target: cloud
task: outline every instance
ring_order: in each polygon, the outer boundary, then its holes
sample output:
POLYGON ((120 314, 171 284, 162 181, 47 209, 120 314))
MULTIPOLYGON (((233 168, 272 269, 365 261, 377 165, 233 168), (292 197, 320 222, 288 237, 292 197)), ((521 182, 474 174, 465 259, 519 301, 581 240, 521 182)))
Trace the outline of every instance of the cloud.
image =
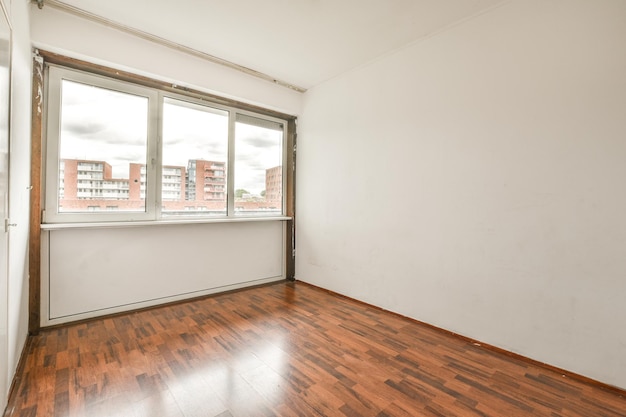
POLYGON ((282 164, 282 132, 257 126, 238 123, 237 126, 235 144, 236 151, 235 162, 235 188, 244 188, 253 193, 257 194, 265 189, 265 182, 266 170, 282 164))
POLYGON ((122 145, 145 145, 147 141, 148 109, 147 98, 63 80, 61 116, 61 143, 72 143, 82 149, 84 147, 79 145, 81 141, 85 142, 84 146, 98 146, 95 144, 122 145))
MULTIPOLYGON (((120 178, 128 178, 128 162, 146 164, 148 119, 146 98, 100 88, 64 81, 60 149, 62 158, 106 161, 113 166, 114 176, 120 178)), ((198 159, 227 162, 228 156, 228 116, 203 106, 185 103, 178 105, 167 101, 164 105, 162 155, 164 165, 187 166, 189 160, 198 159)), ((235 143, 235 179, 237 188, 244 188, 254 193, 260 193, 265 187, 265 170, 282 164, 282 132, 253 124, 237 123, 235 143)))
POLYGON ((137 161, 145 160, 145 151, 143 152, 139 151, 135 151, 133 152, 128 152, 124 154, 119 155, 115 158, 115 162, 119 161, 122 162, 130 163, 134 163, 137 161))
POLYGON ((163 164, 185 166, 189 160, 200 159, 226 162, 228 149, 228 119, 226 114, 217 114, 211 109, 205 106, 191 104, 170 99, 164 104, 163 128, 163 164))
POLYGON ((254 148, 259 148, 261 149, 271 147, 275 147, 277 144, 277 137, 271 137, 268 135, 250 135, 246 137, 238 137, 237 142, 245 142, 246 146, 250 146, 254 148))
POLYGON ((100 123, 95 121, 80 121, 75 120, 71 121, 62 123, 62 130, 63 134, 67 134, 72 135, 90 137, 96 135, 103 131, 107 129, 107 127, 104 123, 100 123))
POLYGON ((207 138, 206 135, 198 135, 197 134, 183 137, 179 136, 171 138, 164 135, 163 142, 163 164, 183 166, 187 165, 188 160, 198 159, 219 161, 226 162, 228 149, 227 138, 221 139, 207 138))

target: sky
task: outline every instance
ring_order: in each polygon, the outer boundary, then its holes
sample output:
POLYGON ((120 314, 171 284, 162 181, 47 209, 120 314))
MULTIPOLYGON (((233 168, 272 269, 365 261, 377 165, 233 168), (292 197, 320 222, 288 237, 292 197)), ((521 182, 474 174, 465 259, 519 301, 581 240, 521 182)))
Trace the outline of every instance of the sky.
MULTIPOLYGON (((105 161, 112 166, 114 178, 128 178, 128 164, 132 162, 146 164, 148 128, 147 98, 64 80, 62 88, 62 105, 60 151, 60 158, 105 161)), ((200 159, 226 162, 228 147, 228 112, 166 97, 163 112, 163 165, 186 166, 189 159, 200 159)), ((253 194, 259 194, 265 189, 265 170, 280 165, 282 161, 282 132, 237 121, 235 125, 235 189, 243 188, 253 194)))

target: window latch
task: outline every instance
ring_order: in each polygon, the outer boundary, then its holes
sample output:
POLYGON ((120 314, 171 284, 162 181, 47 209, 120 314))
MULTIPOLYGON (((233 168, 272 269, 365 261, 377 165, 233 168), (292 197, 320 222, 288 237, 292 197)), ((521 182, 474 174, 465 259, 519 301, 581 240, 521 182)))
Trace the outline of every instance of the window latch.
POLYGON ((5 218, 4 223, 4 229, 5 233, 8 232, 10 226, 11 227, 16 227, 17 225, 17 223, 9 223, 9 219, 7 218, 5 218))

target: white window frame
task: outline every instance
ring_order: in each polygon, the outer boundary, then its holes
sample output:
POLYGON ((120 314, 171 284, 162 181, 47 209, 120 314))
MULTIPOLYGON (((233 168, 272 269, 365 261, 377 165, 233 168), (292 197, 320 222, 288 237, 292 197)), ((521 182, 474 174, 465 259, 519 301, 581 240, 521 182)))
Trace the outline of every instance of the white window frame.
MULTIPOLYGON (((288 122, 285 120, 257 114, 257 113, 237 109, 231 115, 229 122, 229 156, 227 177, 228 179, 228 211, 229 217, 243 218, 250 217, 259 217, 276 216, 277 213, 260 214, 256 213, 241 211, 237 212, 235 209, 235 164, 236 154, 235 131, 236 133, 235 125, 237 121, 237 115, 248 116, 252 118, 260 119, 272 123, 282 125, 282 153, 281 166, 284 172, 287 166, 287 130, 288 122)), ((283 176, 282 185, 282 192, 281 211, 280 216, 284 216, 286 212, 286 176, 283 176)), ((257 127, 264 127, 261 123, 257 127)))
POLYGON ((101 222, 106 221, 142 221, 155 219, 155 206, 153 202, 156 196, 157 154, 157 132, 155 128, 158 124, 153 119, 158 113, 158 94, 155 90, 109 78, 56 66, 49 66, 47 72, 47 96, 46 105, 47 115, 46 124, 45 193, 43 223, 101 222), (58 211, 59 193, 59 169, 60 157, 59 150, 61 111, 61 87, 63 80, 71 81, 128 94, 144 97, 148 99, 147 142, 146 167, 147 165, 145 211, 127 212, 108 212, 104 210, 84 213, 58 211))
POLYGON ((46 93, 44 117, 45 134, 44 159, 44 194, 42 224, 82 223, 133 222, 139 223, 150 222, 187 222, 203 220, 211 221, 243 219, 284 218, 286 211, 287 182, 284 173, 282 183, 282 201, 280 213, 236 212, 234 199, 236 146, 235 141, 235 125, 238 114, 255 118, 282 125, 282 166, 285 171, 288 159, 287 150, 288 120, 269 116, 199 98, 169 92, 78 70, 50 64, 46 70, 46 93), (89 212, 58 212, 59 192, 59 154, 61 99, 61 85, 63 80, 66 80, 148 98, 148 129, 146 167, 147 167, 145 211, 139 212, 113 212, 104 210, 89 212), (212 108, 228 112, 229 123, 228 140, 227 179, 227 211, 225 215, 203 215, 198 212, 188 215, 162 215, 162 137, 163 103, 166 98, 188 102, 199 106, 212 108))

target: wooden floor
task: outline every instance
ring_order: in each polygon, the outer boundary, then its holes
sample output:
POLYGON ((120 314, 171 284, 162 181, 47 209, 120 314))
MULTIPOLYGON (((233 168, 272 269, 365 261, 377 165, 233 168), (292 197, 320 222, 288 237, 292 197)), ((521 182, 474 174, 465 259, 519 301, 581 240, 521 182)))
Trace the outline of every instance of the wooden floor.
POLYGON ((27 356, 23 374, 11 398, 5 417, 82 416, 95 417, 264 416, 552 416, 626 416, 626 400, 616 393, 566 378, 559 374, 483 348, 427 326, 327 293, 304 283, 282 283, 220 295, 202 300, 46 331, 35 337, 27 356))

